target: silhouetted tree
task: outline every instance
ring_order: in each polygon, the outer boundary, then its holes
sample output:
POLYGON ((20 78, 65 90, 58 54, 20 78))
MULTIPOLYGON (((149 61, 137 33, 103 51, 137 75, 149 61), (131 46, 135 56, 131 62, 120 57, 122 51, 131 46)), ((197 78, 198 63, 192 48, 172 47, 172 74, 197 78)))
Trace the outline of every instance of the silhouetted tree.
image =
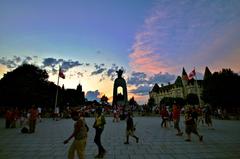
POLYGON ((68 102, 70 106, 77 106, 84 102, 84 93, 79 85, 77 90, 69 89, 65 90, 64 86, 58 86, 52 82, 48 81, 48 75, 46 71, 39 68, 33 65, 23 64, 14 70, 5 74, 3 78, 0 81, 0 106, 9 106, 28 107, 34 104, 38 106, 49 108, 53 108, 54 107, 57 88, 58 88, 58 106, 62 109, 68 102))
POLYGON ((160 101, 160 105, 171 106, 173 105, 175 99, 172 97, 165 97, 160 101))
POLYGON ((176 97, 174 100, 175 100, 176 104, 180 106, 181 107, 183 107, 186 103, 184 99, 180 97, 176 97))
POLYGON ((186 102, 191 105, 195 105, 199 104, 199 100, 197 95, 192 93, 188 94, 186 98, 186 102))
POLYGON ((239 94, 240 86, 240 76, 232 71, 231 69, 222 69, 222 71, 220 72, 216 72, 214 73, 203 81, 203 92, 202 97, 205 103, 209 103, 214 109, 218 107, 221 107, 226 109, 227 111, 236 112, 236 109, 239 109, 240 101, 240 92, 239 94))
POLYGON ((153 107, 155 104, 155 102, 154 98, 150 98, 149 97, 148 102, 147 104, 149 109, 147 110, 150 112, 152 112, 153 107))
POLYGON ((129 104, 129 105, 133 106, 137 106, 138 105, 133 96, 131 99, 130 97, 129 104))
POLYGON ((108 105, 109 104, 108 101, 108 97, 105 95, 103 95, 100 100, 101 104, 104 105, 108 105))
POLYGON ((23 64, 14 70, 5 74, 3 78, 0 81, 0 88, 1 92, 0 97, 1 105, 10 106, 28 106, 32 104, 36 104, 41 105, 45 104, 45 102, 50 102, 49 100, 45 100, 50 97, 48 96, 51 91, 51 87, 49 91, 48 86, 50 84, 48 81, 48 75, 46 71, 39 68, 33 65, 25 64, 23 64))

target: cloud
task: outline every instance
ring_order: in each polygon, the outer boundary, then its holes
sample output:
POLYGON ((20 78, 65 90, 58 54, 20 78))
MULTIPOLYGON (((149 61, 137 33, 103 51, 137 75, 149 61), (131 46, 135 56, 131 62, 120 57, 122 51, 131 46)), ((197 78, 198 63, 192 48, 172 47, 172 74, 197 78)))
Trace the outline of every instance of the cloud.
POLYGON ((150 77, 148 82, 149 84, 162 83, 166 83, 174 81, 176 78, 176 76, 172 74, 166 73, 160 73, 156 74, 150 77))
MULTIPOLYGON (((143 23, 139 28, 132 45, 132 50, 129 56, 131 60, 129 64, 134 71, 139 72, 144 72, 147 74, 155 74, 161 72, 172 72, 177 73, 178 68, 190 66, 189 68, 195 66, 203 70, 207 66, 214 66, 219 69, 223 66, 225 58, 232 57, 232 53, 239 48, 240 40, 240 21, 238 20, 240 15, 240 3, 237 1, 232 1, 229 3, 223 0, 215 1, 206 1, 208 0, 198 1, 183 0, 179 1, 156 1, 143 23)), ((228 63, 229 67, 236 67, 239 60, 239 56, 235 55, 238 60, 233 60, 230 58, 228 63)))
POLYGON ((141 72, 133 72, 130 77, 131 78, 128 78, 127 82, 128 84, 138 86, 142 84, 146 84, 147 82, 147 75, 145 73, 141 72))
POLYGON ((152 87, 148 85, 142 85, 144 86, 140 86, 135 89, 130 90, 130 93, 132 93, 140 95, 148 95, 150 90, 151 90, 152 87))
POLYGON ((98 97, 100 96, 100 92, 97 90, 93 91, 89 91, 86 93, 86 97, 88 100, 89 101, 93 101, 94 100, 99 101, 99 98, 98 97))
POLYGON ((48 67, 46 66, 54 67, 56 67, 54 66, 59 64, 59 63, 57 59, 53 58, 44 58, 43 60, 43 64, 44 66, 42 67, 48 67))
POLYGON ((105 64, 101 64, 97 65, 99 64, 94 64, 94 66, 96 70, 91 73, 91 75, 97 75, 102 73, 106 70, 108 69, 102 67, 106 65, 105 64))
POLYGON ((67 61, 63 60, 61 67, 62 69, 66 71, 67 70, 71 69, 71 68, 83 65, 83 63, 78 62, 80 61, 75 61, 69 60, 67 61))
POLYGON ((149 76, 142 72, 133 72, 130 76, 127 81, 127 84, 130 85, 137 87, 131 90, 130 89, 130 93, 132 93, 140 95, 145 95, 149 94, 149 92, 152 87, 155 83, 164 83, 173 82, 176 78, 176 76, 172 74, 166 73, 160 73, 152 75, 149 76))
POLYGON ((106 68, 100 68, 97 70, 92 72, 91 75, 96 75, 100 74, 106 70, 106 68))
POLYGON ((5 57, 2 57, 0 60, 0 64, 4 65, 9 69, 13 69, 19 66, 20 65, 24 64, 22 63, 32 64, 34 63, 33 58, 29 57, 30 56, 24 57, 22 57, 22 58, 18 56, 13 56, 13 57, 9 59, 5 57))
POLYGON ((114 80, 117 76, 116 70, 117 72, 119 69, 123 70, 124 73, 125 71, 126 70, 122 67, 117 66, 116 64, 112 64, 111 68, 107 69, 107 74, 106 75, 112 80, 114 80))

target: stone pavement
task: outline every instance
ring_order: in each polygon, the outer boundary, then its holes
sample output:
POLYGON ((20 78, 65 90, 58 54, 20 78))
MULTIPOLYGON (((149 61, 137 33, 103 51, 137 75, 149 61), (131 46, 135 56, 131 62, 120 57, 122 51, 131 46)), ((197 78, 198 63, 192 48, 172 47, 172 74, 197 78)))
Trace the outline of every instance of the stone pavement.
MULTIPOLYGON (((192 158, 194 159, 213 158, 220 159, 218 158, 236 159, 240 159, 240 121, 213 120, 215 130, 211 130, 204 126, 199 126, 199 133, 204 135, 204 140, 201 144, 195 135, 192 135, 192 142, 185 142, 184 140, 186 136, 175 136, 176 131, 172 127, 168 128, 161 128, 160 124, 162 120, 158 117, 135 117, 134 120, 137 124, 136 135, 140 137, 139 143, 136 143, 131 137, 129 145, 124 145, 125 137, 125 122, 113 123, 110 117, 106 119, 107 123, 104 131, 102 135, 102 142, 107 151, 105 158, 108 159, 187 159, 192 158)), ((20 134, 20 128, 14 129, 4 129, 4 120, 0 118, 0 159, 66 159, 68 147, 70 146, 71 142, 66 145, 62 143, 71 133, 73 129, 73 121, 70 119, 65 119, 58 121, 54 121, 50 119, 45 119, 37 125, 37 129, 35 134, 20 134)), ((97 148, 93 141, 95 132, 92 126, 95 118, 85 118, 90 128, 86 152, 86 159, 93 159, 97 152, 97 148)), ((184 128, 183 122, 181 122, 181 128, 184 128)))

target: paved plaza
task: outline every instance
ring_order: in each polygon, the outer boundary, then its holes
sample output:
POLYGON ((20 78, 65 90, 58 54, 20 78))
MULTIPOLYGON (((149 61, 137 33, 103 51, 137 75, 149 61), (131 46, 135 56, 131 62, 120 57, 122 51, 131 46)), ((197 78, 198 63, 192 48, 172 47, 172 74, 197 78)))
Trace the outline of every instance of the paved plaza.
MULTIPOLYGON (((158 117, 135 117, 134 120, 137 124, 136 135, 140 137, 139 143, 137 143, 131 137, 129 145, 124 145, 125 137, 125 120, 118 123, 113 123, 112 118, 108 117, 106 119, 107 123, 104 131, 102 135, 102 142, 107 151, 105 158, 108 159, 184 159, 197 158, 201 159, 206 158, 213 158, 240 159, 240 121, 218 120, 213 120, 215 130, 211 130, 205 126, 199 126, 199 133, 204 135, 204 140, 201 144, 196 136, 192 135, 192 142, 185 142, 186 135, 180 137, 175 135, 176 131, 172 127, 168 128, 161 128, 160 124, 162 120, 158 117)), ((35 134, 20 134, 20 128, 12 129, 4 129, 4 120, 0 118, 0 159, 67 159, 67 152, 71 142, 66 145, 62 143, 71 133, 73 129, 73 121, 70 119, 65 119, 58 121, 54 121, 50 119, 45 119, 37 125, 37 129, 35 134)), ((95 131, 92 127, 95 118, 86 118, 87 123, 90 128, 88 135, 88 141, 86 149, 86 159, 92 159, 97 153, 97 147, 93 142, 95 131)), ((183 122, 181 122, 181 127, 184 128, 183 122)))

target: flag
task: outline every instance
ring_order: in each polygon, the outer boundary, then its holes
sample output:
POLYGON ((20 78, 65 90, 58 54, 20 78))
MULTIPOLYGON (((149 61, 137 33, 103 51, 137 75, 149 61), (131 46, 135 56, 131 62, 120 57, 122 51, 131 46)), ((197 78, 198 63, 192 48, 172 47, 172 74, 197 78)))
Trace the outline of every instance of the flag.
POLYGON ((193 79, 193 78, 196 74, 195 69, 193 69, 189 74, 188 78, 189 76, 189 80, 193 79))
POLYGON ((65 79, 65 76, 62 70, 61 69, 60 67, 59 73, 59 77, 60 77, 64 79, 65 79))

